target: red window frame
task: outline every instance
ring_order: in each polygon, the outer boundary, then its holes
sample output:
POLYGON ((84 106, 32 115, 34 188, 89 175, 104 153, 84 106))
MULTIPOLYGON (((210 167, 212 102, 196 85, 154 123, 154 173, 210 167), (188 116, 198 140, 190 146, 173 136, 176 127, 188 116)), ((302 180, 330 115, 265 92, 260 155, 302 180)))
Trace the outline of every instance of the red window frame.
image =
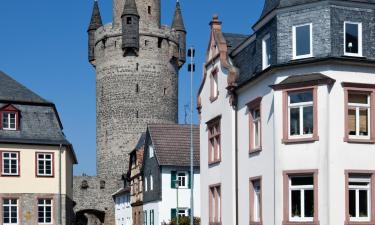
POLYGON ((35 176, 39 178, 54 178, 55 176, 55 157, 54 152, 36 152, 35 155, 35 176), (39 175, 38 170, 38 155, 40 154, 47 154, 52 156, 51 166, 51 170, 52 174, 50 175, 39 175))
POLYGON ((342 86, 344 90, 344 100, 345 104, 344 109, 344 122, 345 126, 344 133, 344 140, 345 142, 356 143, 362 143, 375 144, 375 84, 370 84, 352 83, 344 82, 343 81, 342 86), (370 136, 368 139, 359 139, 353 138, 349 136, 349 117, 348 113, 349 93, 352 92, 365 93, 370 95, 370 122, 369 126, 370 136))
POLYGON ((208 134, 208 162, 211 166, 211 164, 215 164, 221 162, 222 151, 221 144, 221 116, 219 116, 207 122, 208 134), (212 159, 212 155, 213 153, 213 157, 212 159))
POLYGON ((21 156, 20 151, 0 151, 0 176, 3 177, 20 177, 21 175, 21 156), (18 157, 18 163, 17 161, 18 167, 18 174, 16 175, 9 175, 3 174, 3 153, 16 153, 18 157))
POLYGON ((258 152, 262 150, 262 114, 261 105, 262 97, 257 97, 249 103, 248 102, 249 118, 249 153, 253 153, 258 152), (260 123, 259 142, 259 146, 254 146, 254 122, 253 113, 255 110, 259 110, 260 112, 260 123))
MULTIPOLYGON (((3 125, 3 113, 15 113, 16 119, 16 131, 19 130, 20 130, 20 110, 17 109, 17 108, 10 104, 9 104, 7 105, 6 105, 0 109, 0 129, 3 130, 4 130, 3 125)), ((14 130, 9 130, 10 131, 14 131, 14 130)), ((7 130, 8 132, 8 128, 7 130)))

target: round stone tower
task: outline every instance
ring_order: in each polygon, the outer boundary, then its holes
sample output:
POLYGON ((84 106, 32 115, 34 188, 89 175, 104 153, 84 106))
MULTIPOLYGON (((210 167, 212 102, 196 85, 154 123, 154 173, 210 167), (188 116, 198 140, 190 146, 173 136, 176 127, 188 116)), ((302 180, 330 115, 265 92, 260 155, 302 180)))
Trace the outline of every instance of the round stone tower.
POLYGON ((93 177, 82 176, 74 178, 74 200, 77 204, 74 208, 79 221, 95 221, 107 225, 115 225, 113 195, 122 185, 121 176, 127 172, 129 152, 133 150, 142 132, 145 132, 147 123, 176 123, 178 114, 178 71, 185 62, 186 33, 179 3, 177 3, 174 17, 171 26, 160 26, 160 0, 113 0, 113 23, 103 25, 97 0, 94 4, 93 11, 88 33, 88 59, 96 71, 97 129, 97 176, 93 177))
MULTIPOLYGON (((179 25, 178 30, 173 27, 160 26, 160 0, 114 0, 113 9, 114 23, 97 28, 95 32, 94 57, 91 61, 96 70, 97 108, 97 174, 101 177, 114 177, 119 178, 128 170, 128 154, 136 144, 141 132, 144 132, 148 123, 176 123, 178 112, 178 70, 183 64, 185 60, 181 53, 185 53, 185 43, 181 44, 181 41, 185 41, 185 29, 182 33, 179 25)), ((182 22, 181 14, 177 13, 180 21, 182 22)))

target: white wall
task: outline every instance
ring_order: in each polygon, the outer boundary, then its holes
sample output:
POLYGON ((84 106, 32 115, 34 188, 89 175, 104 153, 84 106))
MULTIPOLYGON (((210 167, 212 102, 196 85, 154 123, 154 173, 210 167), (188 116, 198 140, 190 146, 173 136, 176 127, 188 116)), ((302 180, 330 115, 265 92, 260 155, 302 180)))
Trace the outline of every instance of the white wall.
POLYGON ((223 210, 222 211, 222 224, 235 224, 235 176, 234 163, 235 157, 234 138, 233 138, 235 126, 234 127, 235 112, 230 106, 226 88, 227 86, 227 78, 226 73, 221 66, 218 60, 213 64, 215 65, 209 67, 207 73, 207 77, 205 81, 204 87, 200 95, 201 99, 202 108, 200 124, 200 143, 201 147, 200 151, 201 167, 201 202, 202 212, 201 223, 205 225, 209 224, 209 186, 212 185, 221 183, 221 193, 223 210), (219 115, 221 115, 221 138, 222 157, 220 163, 212 166, 208 166, 208 132, 206 122, 207 122, 219 115), (219 92, 218 99, 211 103, 210 98, 210 74, 216 66, 218 69, 218 86, 219 92))
POLYGON ((115 201, 115 213, 116 225, 132 225, 132 209, 130 203, 130 195, 129 193, 126 193, 116 196, 115 201))
MULTIPOLYGON (((169 168, 163 167, 161 172, 162 180, 162 201, 160 202, 159 217, 160 224, 164 221, 169 222, 171 218, 171 208, 177 208, 177 194, 176 189, 171 189, 171 171, 176 171, 175 168, 169 168)), ((200 207, 200 171, 196 169, 194 175, 194 181, 195 185, 194 186, 194 216, 199 218, 201 214, 200 207)), ((190 208, 190 203, 191 189, 178 189, 179 199, 179 208, 190 208)), ((188 172, 190 168, 186 168, 186 170, 177 170, 178 171, 184 171, 188 172)))
POLYGON ((160 207, 161 203, 160 201, 155 201, 157 202, 150 202, 143 205, 143 211, 146 211, 147 213, 147 225, 150 225, 150 211, 153 210, 154 210, 154 225, 160 225, 163 220, 161 217, 160 211, 160 207))
MULTIPOLYGON (((343 141, 344 133, 344 93, 341 82, 370 83, 375 85, 375 70, 361 67, 350 67, 339 65, 341 66, 313 66, 306 68, 296 68, 270 75, 242 89, 239 95, 239 110, 238 115, 239 139, 239 224, 244 225, 249 223, 249 177, 262 176, 263 214, 263 224, 282 224, 283 216, 283 181, 282 172, 288 170, 298 170, 315 169, 319 170, 318 176, 319 192, 319 220, 321 225, 343 224, 345 219, 345 182, 344 170, 375 170, 375 146, 370 144, 350 144, 343 141), (319 141, 310 143, 282 144, 282 91, 274 92, 268 85, 280 82, 290 75, 314 73, 319 72, 336 80, 332 90, 325 85, 318 86, 318 129, 319 141), (262 105, 262 139, 263 149, 261 153, 253 155, 249 155, 249 132, 248 123, 249 117, 246 104, 258 96, 263 96, 262 105)), ((207 146, 202 146, 204 152, 207 146)))

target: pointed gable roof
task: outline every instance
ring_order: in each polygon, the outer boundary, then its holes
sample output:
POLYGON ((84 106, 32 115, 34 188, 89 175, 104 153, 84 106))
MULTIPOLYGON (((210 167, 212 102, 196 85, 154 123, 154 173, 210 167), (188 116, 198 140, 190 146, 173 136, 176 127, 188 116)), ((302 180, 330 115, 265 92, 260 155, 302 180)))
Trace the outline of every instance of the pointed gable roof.
POLYGON ((102 20, 99 8, 98 2, 96 1, 94 1, 93 9, 91 19, 89 26, 88 31, 95 30, 96 30, 100 27, 103 26, 102 20))
POLYGON ((172 28, 173 28, 178 31, 186 31, 183 19, 181 9, 180 4, 177 0, 176 7, 172 24, 172 28))
POLYGON ((139 17, 139 12, 138 14, 137 6, 135 0, 125 0, 124 9, 122 15, 122 16, 125 15, 134 15, 139 17))
MULTIPOLYGON (((152 142, 154 149, 156 157, 160 166, 190 166, 190 146, 191 142, 190 137, 190 125, 170 124, 149 124, 148 127, 148 132, 152 142)), ((200 165, 200 143, 199 126, 195 125, 193 127, 193 132, 194 164, 196 167, 200 165)))
POLYGON ((14 102, 36 103, 50 103, 21 84, 6 74, 4 72, 0 71, 0 82, 1 86, 0 91, 0 100, 14 102))

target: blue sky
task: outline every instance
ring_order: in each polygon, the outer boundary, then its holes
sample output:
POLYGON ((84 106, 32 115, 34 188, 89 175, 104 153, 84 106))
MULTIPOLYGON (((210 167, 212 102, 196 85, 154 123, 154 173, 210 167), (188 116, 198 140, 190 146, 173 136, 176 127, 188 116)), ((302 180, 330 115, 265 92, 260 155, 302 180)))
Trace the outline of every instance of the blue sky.
MULTIPOLYGON (((93 0, 0 0, 0 69, 28 87, 46 99, 55 102, 64 126, 64 133, 73 144, 80 163, 75 168, 75 175, 85 173, 91 175, 95 175, 95 148, 96 144, 95 133, 95 72, 87 60, 87 36, 86 32, 91 13, 93 0)), ((188 32, 187 44, 195 46, 197 53, 196 63, 197 69, 194 80, 194 95, 196 95, 202 76, 202 66, 209 36, 209 23, 213 14, 218 14, 223 24, 223 31, 228 32, 250 34, 252 25, 259 18, 263 5, 263 0, 180 0, 186 27, 188 32)), ((185 65, 179 74, 179 116, 180 122, 184 123, 184 105, 189 103, 190 89, 190 78, 185 65)), ((162 24, 171 24, 176 0, 162 0, 162 24)), ((104 23, 109 23, 112 18, 112 0, 99 0, 100 7, 104 23)), ((197 117, 195 109, 194 121, 197 122, 197 117)))

